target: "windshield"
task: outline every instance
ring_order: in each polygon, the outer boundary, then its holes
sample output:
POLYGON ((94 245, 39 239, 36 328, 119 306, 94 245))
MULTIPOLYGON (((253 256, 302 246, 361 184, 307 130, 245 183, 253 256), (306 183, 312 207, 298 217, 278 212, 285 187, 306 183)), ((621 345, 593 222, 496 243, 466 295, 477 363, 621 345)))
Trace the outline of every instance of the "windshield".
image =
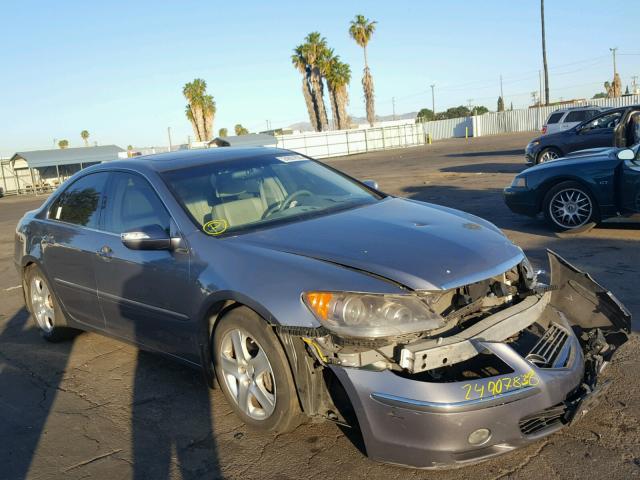
POLYGON ((260 226, 278 221, 292 220, 330 211, 375 202, 380 197, 364 187, 316 162, 297 154, 283 153, 273 155, 215 163, 165 172, 163 176, 179 200, 200 228, 207 234, 214 235, 260 226))

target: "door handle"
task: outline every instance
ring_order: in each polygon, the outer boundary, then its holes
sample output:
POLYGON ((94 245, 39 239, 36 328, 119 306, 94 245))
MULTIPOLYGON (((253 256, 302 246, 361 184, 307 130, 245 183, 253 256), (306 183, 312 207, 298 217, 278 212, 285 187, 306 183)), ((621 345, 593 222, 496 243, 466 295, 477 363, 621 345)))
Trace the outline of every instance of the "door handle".
POLYGON ((106 245, 102 247, 97 251, 98 256, 104 259, 109 259, 112 257, 113 251, 109 246, 106 245))

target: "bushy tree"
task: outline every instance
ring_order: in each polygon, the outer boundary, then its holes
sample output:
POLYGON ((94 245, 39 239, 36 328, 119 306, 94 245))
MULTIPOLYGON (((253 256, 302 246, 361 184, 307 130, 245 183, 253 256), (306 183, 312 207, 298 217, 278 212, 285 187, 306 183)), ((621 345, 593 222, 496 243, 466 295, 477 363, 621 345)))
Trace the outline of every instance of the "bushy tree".
POLYGON ((416 118, 416 122, 422 122, 431 121, 435 119, 436 117, 434 113, 431 109, 426 108, 422 108, 418 113, 416 118))
POLYGON ((69 144, 68 140, 64 139, 63 139, 58 142, 58 145, 60 149, 64 149, 68 147, 69 145, 69 144))
POLYGON ((227 137, 228 135, 228 129, 226 128, 220 128, 219 131, 219 137, 227 137))
POLYGON ((504 112, 505 109, 503 97, 501 96, 498 97, 497 106, 497 111, 500 112, 504 112))
POLYGON ((250 132, 247 129, 240 124, 236 124, 234 128, 236 136, 244 135, 246 135, 250 132))

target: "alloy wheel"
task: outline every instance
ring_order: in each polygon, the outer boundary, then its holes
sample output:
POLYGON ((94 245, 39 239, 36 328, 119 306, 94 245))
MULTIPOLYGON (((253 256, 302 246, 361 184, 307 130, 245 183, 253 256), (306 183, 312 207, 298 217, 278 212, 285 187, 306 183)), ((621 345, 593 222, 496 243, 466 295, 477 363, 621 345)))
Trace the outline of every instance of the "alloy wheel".
POLYGON ((540 156, 539 163, 541 163, 559 158, 559 156, 556 151, 552 150, 547 150, 540 156))
POLYGON ((276 387, 273 369, 265 352, 259 343, 246 332, 240 329, 233 329, 226 333, 222 340, 219 355, 225 383, 233 398, 241 410, 252 419, 263 420, 271 416, 275 408, 276 400, 276 387))
POLYGON ((38 274, 32 278, 30 286, 31 304, 34 316, 39 327, 45 332, 49 333, 54 330, 55 320, 55 313, 52 295, 46 282, 38 274))
POLYGON ((578 189, 570 188, 559 191, 554 195, 549 204, 549 212, 554 222, 564 229, 573 229, 584 225, 591 218, 593 209, 592 202, 589 196, 584 192, 578 189))

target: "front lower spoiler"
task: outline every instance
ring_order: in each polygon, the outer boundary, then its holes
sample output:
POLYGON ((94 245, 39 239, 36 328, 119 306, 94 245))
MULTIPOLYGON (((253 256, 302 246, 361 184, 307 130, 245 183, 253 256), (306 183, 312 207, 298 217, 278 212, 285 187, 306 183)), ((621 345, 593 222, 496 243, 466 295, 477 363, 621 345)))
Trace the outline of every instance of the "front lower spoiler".
POLYGON ((598 376, 615 351, 627 340, 632 316, 613 294, 550 250, 551 291, 544 294, 549 301, 536 322, 566 331, 566 356, 563 363, 542 367, 519 354, 506 340, 484 339, 481 332, 472 340, 478 351, 495 355, 512 369, 513 373, 482 379, 475 382, 423 381, 419 377, 401 376, 389 370, 379 371, 331 366, 349 395, 359 423, 368 455, 380 461, 422 468, 448 468, 476 462, 513 450, 552 433, 579 418, 595 404, 607 385, 598 381, 598 376), (469 442, 470 434, 479 429, 490 429, 490 437, 483 443, 474 445, 469 442), (518 388, 510 386, 518 378, 518 388))

